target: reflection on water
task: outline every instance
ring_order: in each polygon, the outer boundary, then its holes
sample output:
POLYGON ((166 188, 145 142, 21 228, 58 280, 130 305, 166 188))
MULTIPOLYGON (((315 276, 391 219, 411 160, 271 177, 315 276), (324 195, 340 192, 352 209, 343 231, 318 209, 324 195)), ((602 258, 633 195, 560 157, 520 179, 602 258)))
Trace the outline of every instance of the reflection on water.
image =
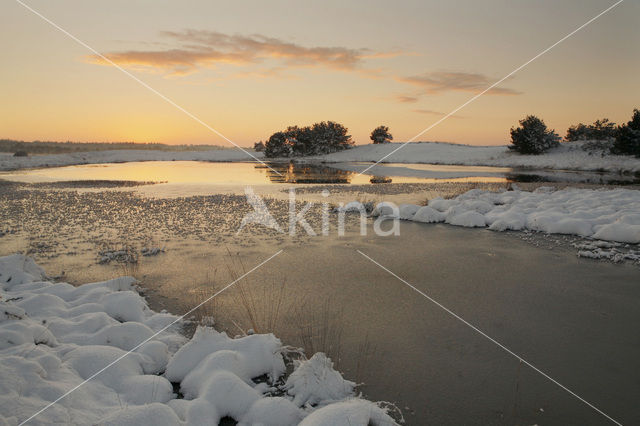
POLYGON ((372 176, 370 179, 370 183, 376 184, 377 183, 392 183, 392 179, 387 177, 372 176))
POLYGON ((150 161, 146 162, 114 163, 47 168, 0 173, 0 179, 25 182, 98 181, 151 181, 184 184, 231 185, 289 184, 373 184, 398 183, 479 182, 562 182, 605 184, 640 184, 640 176, 609 173, 551 170, 523 170, 500 167, 462 166, 386 163, 373 166, 369 163, 334 163, 330 165, 316 163, 274 162, 265 164, 250 162, 223 163, 188 161, 150 161), (366 169, 366 174, 359 174, 366 169))
POLYGON ((288 163, 272 163, 268 166, 261 164, 256 164, 254 168, 263 170, 271 182, 276 183, 311 184, 317 183, 328 184, 350 184, 356 173, 324 166, 305 164, 297 164, 290 162, 288 163))
POLYGON ((360 175, 356 172, 315 164, 298 164, 292 162, 288 163, 272 163, 267 166, 262 164, 256 164, 254 168, 263 170, 271 182, 276 183, 303 184, 340 184, 363 183, 393 183, 393 178, 385 176, 376 176, 360 175))

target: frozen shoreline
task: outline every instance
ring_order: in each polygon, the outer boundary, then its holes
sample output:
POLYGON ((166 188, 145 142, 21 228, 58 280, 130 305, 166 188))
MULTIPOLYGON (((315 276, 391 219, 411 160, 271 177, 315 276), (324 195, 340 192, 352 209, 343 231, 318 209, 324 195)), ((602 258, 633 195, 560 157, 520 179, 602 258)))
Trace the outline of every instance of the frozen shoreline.
POLYGON ((190 342, 180 334, 181 321, 175 315, 153 312, 136 290, 133 277, 125 277, 75 287, 69 284, 48 282, 44 271, 31 259, 22 255, 0 257, 1 306, 0 323, 0 421, 4 424, 19 424, 81 384, 81 389, 68 395, 28 422, 32 424, 49 424, 58 422, 67 424, 154 425, 196 424, 216 426, 223 417, 231 417, 242 425, 261 424, 273 426, 331 424, 336 421, 357 425, 390 425, 394 423, 383 408, 355 396, 355 385, 333 369, 333 363, 320 352, 307 360, 295 362, 294 371, 285 378, 285 356, 287 350, 273 334, 256 334, 234 339, 209 327, 199 327, 190 342), (179 384, 182 397, 174 393, 174 384, 179 384))
MULTIPOLYGON (((550 234, 566 234, 612 242, 636 244, 640 242, 640 190, 617 189, 605 190, 578 188, 566 188, 559 190, 549 186, 539 187, 532 192, 522 191, 514 184, 512 191, 503 190, 496 192, 479 189, 473 189, 452 199, 445 199, 441 197, 430 199, 425 206, 410 204, 396 205, 381 203, 373 210, 372 215, 424 223, 446 223, 454 226, 487 228, 494 231, 535 231, 550 234)), ((364 206, 358 201, 353 201, 338 209, 347 212, 364 211, 364 206)), ((629 259, 635 261, 640 260, 637 255, 631 253, 629 259)))
MULTIPOLYGON (((329 163, 376 162, 383 158, 385 163, 427 164, 480 166, 565 170, 602 171, 621 173, 640 173, 640 159, 629 156, 603 155, 599 153, 590 153, 582 149, 584 141, 562 143, 560 147, 542 155, 520 155, 509 151, 506 146, 477 146, 432 142, 417 142, 408 144, 392 154, 403 143, 397 143, 360 145, 347 150, 327 155, 286 159, 272 159, 276 161, 321 162, 329 163)), ((237 162, 256 161, 252 157, 238 149, 230 148, 220 150, 190 151, 115 150, 48 155, 37 155, 26 157, 16 157, 8 153, 0 153, 0 171, 8 171, 29 168, 55 167, 74 165, 113 163, 144 161, 186 161, 237 162)), ((257 159, 265 159, 262 152, 251 152, 257 159)))

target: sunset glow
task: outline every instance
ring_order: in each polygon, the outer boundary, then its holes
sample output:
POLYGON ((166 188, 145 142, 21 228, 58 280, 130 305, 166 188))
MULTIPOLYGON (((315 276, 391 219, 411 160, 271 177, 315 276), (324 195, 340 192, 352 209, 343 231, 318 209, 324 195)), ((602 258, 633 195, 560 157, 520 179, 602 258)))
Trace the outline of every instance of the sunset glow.
MULTIPOLYGON (((368 134, 380 123, 389 126, 396 141, 407 140, 613 3, 602 0, 578 2, 456 2, 414 1, 391 6, 385 2, 330 2, 302 8, 295 3, 280 1, 267 5, 262 2, 224 3, 201 1, 182 3, 113 1, 95 4, 77 0, 54 2, 31 0, 27 4, 241 146, 248 146, 291 124, 304 125, 323 120, 335 120, 348 127, 357 144, 369 143, 368 134)), ((4 55, 0 74, 3 102, 0 108, 0 137, 23 140, 122 141, 229 145, 228 143, 17 3, 9 0, 2 5, 0 41, 4 55)), ((638 103, 640 89, 637 84, 640 4, 627 1, 418 139, 484 145, 507 144, 510 127, 526 114, 536 114, 563 136, 569 125, 605 117, 622 123, 638 103)))

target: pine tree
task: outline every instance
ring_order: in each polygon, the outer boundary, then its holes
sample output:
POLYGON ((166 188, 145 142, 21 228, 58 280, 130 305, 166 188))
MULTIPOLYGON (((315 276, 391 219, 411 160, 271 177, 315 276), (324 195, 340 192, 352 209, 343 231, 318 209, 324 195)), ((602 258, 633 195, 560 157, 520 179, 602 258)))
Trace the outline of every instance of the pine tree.
POLYGON ((348 129, 339 123, 328 121, 324 122, 316 123, 311 126, 300 127, 296 126, 289 126, 285 131, 274 133, 266 144, 265 156, 270 157, 320 155, 334 152, 350 148, 354 143, 348 133, 348 129))
POLYGON ((592 125, 587 125, 580 123, 577 125, 569 127, 565 139, 568 141, 591 140, 598 141, 608 141, 615 138, 617 130, 614 123, 605 118, 601 120, 596 120, 592 125))
POLYGON ((509 148, 521 154, 532 154, 536 155, 544 152, 559 145, 560 137, 556 134, 554 130, 548 130, 544 122, 536 116, 531 115, 519 121, 520 127, 510 129, 512 144, 509 148))
POLYGON ((380 125, 371 132, 370 138, 374 144, 388 143, 393 140, 393 136, 389 132, 389 127, 380 125))
POLYGON ((626 124, 618 127, 615 141, 612 149, 612 153, 626 155, 635 155, 636 157, 640 157, 640 110, 634 108, 632 119, 626 124))
POLYGON ((273 158, 274 157, 288 157, 291 152, 290 147, 287 143, 287 135, 283 132, 276 132, 269 138, 265 145, 265 156, 273 158))

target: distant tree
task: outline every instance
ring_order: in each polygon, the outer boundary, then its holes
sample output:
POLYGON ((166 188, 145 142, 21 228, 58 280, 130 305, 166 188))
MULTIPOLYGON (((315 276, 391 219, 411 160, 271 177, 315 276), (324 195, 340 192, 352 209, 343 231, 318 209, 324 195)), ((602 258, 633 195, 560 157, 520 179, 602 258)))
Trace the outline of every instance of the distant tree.
POLYGON ((606 141, 612 140, 615 136, 617 130, 614 123, 605 118, 601 120, 596 120, 592 125, 587 125, 580 123, 577 125, 569 127, 565 139, 568 141, 589 140, 606 141))
POLYGON ((344 126, 342 124, 331 121, 316 123, 311 127, 314 143, 314 148, 310 154, 326 154, 350 148, 353 146, 354 142, 348 133, 348 129, 344 126))
POLYGON ((388 143, 393 140, 393 136, 389 132, 389 128, 386 126, 380 126, 376 128, 371 132, 370 138, 374 144, 388 143))
POLYGON ((640 110, 634 108, 632 119, 626 124, 618 126, 615 140, 611 151, 616 154, 629 155, 635 155, 636 157, 640 157, 640 110))
POLYGON ((18 150, 14 152, 14 157, 26 157, 28 156, 28 152, 25 150, 18 150))
POLYGON ((269 138, 265 145, 265 157, 288 157, 291 153, 290 147, 287 143, 287 135, 283 132, 276 132, 269 138))
POLYGON ((348 133, 348 129, 342 125, 331 121, 316 123, 311 126, 300 127, 296 126, 289 126, 284 132, 278 132, 271 136, 265 147, 265 156, 270 157, 295 156, 318 155, 330 153, 349 148, 353 145, 353 141, 348 133))
POLYGON ((588 140, 589 138, 589 130, 588 126, 582 123, 577 124, 579 125, 570 126, 567 131, 565 138, 565 140, 569 141, 588 140))
POLYGON ((614 139, 616 135, 616 125, 614 122, 610 122, 606 117, 601 120, 596 120, 590 127, 590 139, 595 140, 605 140, 614 139))
POLYGON ((519 121, 520 127, 510 129, 512 146, 511 144, 509 148, 521 154, 540 154, 559 145, 560 137, 556 134, 554 130, 548 130, 544 122, 536 116, 531 115, 519 121))
POLYGON ((314 144, 315 143, 312 128, 308 126, 303 127, 291 126, 286 129, 287 141, 291 148, 291 154, 294 156, 301 156, 313 154, 314 144))
POLYGON ((254 148, 253 146, 254 151, 259 152, 263 152, 265 149, 265 144, 261 141, 254 143, 254 148))

